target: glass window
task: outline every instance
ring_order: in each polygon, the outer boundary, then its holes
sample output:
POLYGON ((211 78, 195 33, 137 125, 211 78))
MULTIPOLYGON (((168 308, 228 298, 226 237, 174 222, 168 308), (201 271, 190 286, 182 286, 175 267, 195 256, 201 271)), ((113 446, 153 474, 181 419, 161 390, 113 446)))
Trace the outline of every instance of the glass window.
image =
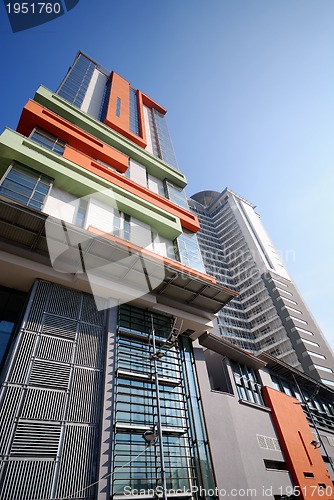
POLYGON ((134 89, 130 88, 130 131, 137 135, 139 135, 139 127, 138 114, 137 93, 134 89))
POLYGON ((117 98, 116 105, 116 116, 119 117, 120 117, 121 104, 121 100, 118 96, 117 98))
POLYGON ((25 304, 26 294, 16 290, 3 287, 0 287, 0 368, 4 361, 9 348, 10 342, 16 326, 17 326, 24 304, 25 304))
POLYGON ((96 65, 89 59, 82 54, 80 54, 66 76, 59 89, 57 94, 75 106, 79 108, 82 104, 85 95, 96 65))
POLYGON ((206 272, 203 262, 196 234, 186 230, 184 230, 182 234, 175 240, 175 244, 177 248, 176 254, 181 263, 192 268, 204 273, 206 272))
POLYGON ((65 141, 64 141, 41 129, 36 128, 30 137, 30 139, 44 147, 50 150, 59 155, 63 155, 64 150, 66 145, 65 141))
POLYGON ((189 208, 184 190, 174 185, 170 182, 166 180, 165 185, 166 197, 173 202, 178 205, 189 210, 189 208))
POLYGON ((131 224, 131 218, 129 215, 119 211, 115 211, 114 213, 113 232, 114 235, 124 239, 128 241, 130 240, 131 224))
POLYGON ((168 164, 178 169, 178 165, 169 133, 165 116, 154 109, 152 109, 152 114, 157 141, 156 149, 155 154, 168 164))
POLYGON ((235 381, 237 388, 239 398, 245 400, 261 405, 264 405, 261 392, 261 385, 258 383, 257 378, 255 371, 251 368, 240 364, 233 361, 231 364, 235 381))
POLYGON ((5 175, 0 186, 0 194, 6 197, 37 210, 42 210, 43 205, 52 185, 53 179, 18 163, 15 163, 5 175))
POLYGON ((86 199, 82 198, 79 201, 79 207, 78 207, 75 219, 74 224, 80 227, 84 227, 84 223, 85 221, 88 203, 88 201, 86 199))

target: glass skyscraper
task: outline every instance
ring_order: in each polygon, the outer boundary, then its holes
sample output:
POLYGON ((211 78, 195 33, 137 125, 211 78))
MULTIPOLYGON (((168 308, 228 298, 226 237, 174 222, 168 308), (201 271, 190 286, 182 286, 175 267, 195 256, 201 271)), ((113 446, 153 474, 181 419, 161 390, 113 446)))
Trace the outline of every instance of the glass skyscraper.
POLYGON ((332 352, 310 313, 291 278, 279 254, 273 245, 261 222, 253 204, 226 188, 223 192, 205 191, 196 194, 189 199, 190 208, 199 218, 201 227, 198 238, 206 271, 217 279, 239 293, 238 297, 234 299, 218 313, 215 327, 215 331, 234 344, 254 354, 266 352, 330 386, 334 386, 334 361, 332 352))

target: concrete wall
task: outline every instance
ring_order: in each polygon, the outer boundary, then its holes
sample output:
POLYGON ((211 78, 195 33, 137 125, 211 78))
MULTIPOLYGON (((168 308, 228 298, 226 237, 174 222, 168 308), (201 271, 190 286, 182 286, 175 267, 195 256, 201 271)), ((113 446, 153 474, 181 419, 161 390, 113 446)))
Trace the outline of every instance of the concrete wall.
MULTIPOLYGON (((266 407, 239 401, 232 376, 229 383, 222 381, 222 386, 230 386, 233 390, 233 394, 227 392, 213 391, 210 387, 204 353, 201 348, 195 348, 196 365, 198 371, 199 383, 214 467, 218 488, 223 489, 233 497, 235 490, 239 491, 239 497, 248 497, 243 492, 248 489, 248 496, 263 499, 273 498, 275 494, 280 494, 292 485, 290 474, 286 471, 265 470, 264 459, 283 462, 285 459, 281 450, 260 447, 257 435, 268 437, 268 442, 273 442, 277 437, 273 424, 270 410, 266 407)), ((222 363, 230 375, 230 368, 227 362, 217 354, 216 367, 221 366, 222 378, 224 374, 222 363)))

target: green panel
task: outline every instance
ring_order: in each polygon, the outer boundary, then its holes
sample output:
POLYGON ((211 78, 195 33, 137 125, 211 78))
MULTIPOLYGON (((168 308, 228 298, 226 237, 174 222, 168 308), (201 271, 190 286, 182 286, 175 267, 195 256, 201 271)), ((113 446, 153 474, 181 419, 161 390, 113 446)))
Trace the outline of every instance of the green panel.
POLYGON ((41 85, 35 95, 34 100, 43 106, 51 110, 87 132, 139 162, 146 167, 149 173, 161 180, 167 179, 171 181, 181 188, 185 187, 187 183, 185 176, 180 172, 153 155, 104 124, 85 113, 69 103, 65 100, 42 86, 41 85))
POLYGON ((172 240, 181 234, 182 230, 180 220, 173 215, 143 199, 109 182, 68 160, 40 146, 34 142, 12 130, 7 129, 0 135, 0 171, 2 175, 13 160, 18 161, 55 179, 54 186, 79 198, 97 192, 97 198, 113 207, 116 203, 118 209, 148 224, 156 230, 160 235, 172 240))

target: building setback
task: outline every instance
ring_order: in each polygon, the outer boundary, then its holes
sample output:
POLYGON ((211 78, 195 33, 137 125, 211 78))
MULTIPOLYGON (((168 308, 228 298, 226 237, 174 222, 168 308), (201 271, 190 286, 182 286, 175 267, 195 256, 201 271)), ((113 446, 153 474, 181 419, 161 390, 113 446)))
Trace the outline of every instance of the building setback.
POLYGON ((334 360, 332 352, 296 287, 289 275, 280 255, 273 245, 253 205, 230 190, 226 188, 223 192, 205 191, 196 194, 189 199, 190 208, 199 218, 201 227, 198 238, 205 266, 208 273, 238 292, 239 296, 218 313, 215 331, 233 343, 255 354, 266 352, 303 371, 308 375, 331 386, 334 386, 334 360))
POLYGON ((7 129, 0 135, 0 357, 1 367, 0 420, 0 500, 84 499, 203 498, 245 497, 247 491, 257 498, 288 498, 299 488, 300 498, 333 497, 334 418, 333 389, 265 352, 256 356, 223 339, 214 328, 216 314, 237 295, 233 284, 204 268, 196 236, 199 229, 198 217, 189 210, 184 191, 186 177, 179 171, 165 119, 166 110, 114 72, 108 72, 80 51, 56 94, 42 86, 24 108, 16 131, 7 129))

